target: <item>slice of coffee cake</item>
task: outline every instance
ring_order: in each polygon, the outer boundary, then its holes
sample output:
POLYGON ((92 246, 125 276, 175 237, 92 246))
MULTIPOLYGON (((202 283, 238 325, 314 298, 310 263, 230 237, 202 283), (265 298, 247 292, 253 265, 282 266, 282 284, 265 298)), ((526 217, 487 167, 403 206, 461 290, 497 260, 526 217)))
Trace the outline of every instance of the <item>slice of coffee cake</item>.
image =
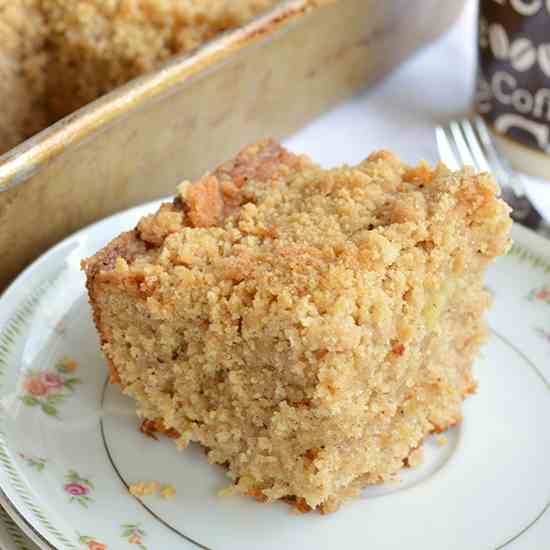
POLYGON ((510 221, 507 206, 496 198, 497 189, 490 176, 466 170, 453 173, 444 166, 407 168, 391 152, 379 151, 357 166, 324 171, 306 158, 293 155, 269 140, 252 146, 198 182, 181 184, 177 198, 83 263, 95 320, 112 376, 137 403, 140 416, 175 435, 180 448, 195 440, 208 449, 209 462, 226 465, 235 484, 233 490, 263 500, 290 499, 302 510, 318 507, 328 513, 365 485, 394 479, 410 454, 430 432, 445 430, 461 420, 461 402, 476 387, 470 369, 487 334, 483 314, 490 300, 483 288, 483 274, 490 261, 507 250, 510 221))

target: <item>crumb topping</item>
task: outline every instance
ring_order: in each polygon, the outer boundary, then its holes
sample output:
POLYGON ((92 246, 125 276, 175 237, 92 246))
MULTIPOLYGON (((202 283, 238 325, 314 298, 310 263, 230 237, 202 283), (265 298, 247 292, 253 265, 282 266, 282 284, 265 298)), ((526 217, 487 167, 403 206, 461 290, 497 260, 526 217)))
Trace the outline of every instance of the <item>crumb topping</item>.
POLYGON ((180 449, 195 441, 204 446, 209 462, 224 465, 233 484, 221 493, 247 495, 260 502, 283 499, 301 513, 316 508, 327 514, 368 484, 396 481, 403 465, 417 466, 421 460, 420 444, 431 433, 443 431, 461 421, 461 402, 476 389, 471 366, 487 334, 484 316, 490 298, 483 286, 483 274, 490 261, 508 250, 509 208, 497 198, 497 188, 490 176, 466 169, 453 173, 443 165, 408 167, 389 151, 375 152, 359 165, 327 170, 266 140, 247 149, 240 155, 195 183, 183 182, 175 201, 142 220, 137 230, 119 238, 84 264, 95 317, 105 354, 117 373, 124 392, 136 399, 145 434, 171 433, 180 449))

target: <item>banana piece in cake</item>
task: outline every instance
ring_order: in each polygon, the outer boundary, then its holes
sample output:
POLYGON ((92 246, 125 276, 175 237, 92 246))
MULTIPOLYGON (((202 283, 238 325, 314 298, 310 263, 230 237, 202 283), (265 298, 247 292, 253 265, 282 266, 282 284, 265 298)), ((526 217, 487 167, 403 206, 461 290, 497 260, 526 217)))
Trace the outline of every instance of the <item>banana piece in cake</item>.
POLYGON ((303 511, 316 508, 329 513, 366 485, 394 480, 428 433, 441 432, 461 421, 461 402, 476 389, 471 367, 487 335, 484 313, 491 299, 483 287, 483 275, 490 262, 509 248, 510 209, 497 197, 497 188, 491 176, 466 169, 453 173, 443 165, 408 167, 387 150, 374 153, 358 166, 324 170, 305 157, 293 155, 272 141, 249 146, 234 159, 194 183, 184 182, 174 202, 165 205, 83 263, 94 317, 113 380, 136 401, 139 416, 175 435, 180 449, 195 441, 206 447, 209 462, 226 466, 234 484, 232 491, 267 501, 285 499, 303 511))

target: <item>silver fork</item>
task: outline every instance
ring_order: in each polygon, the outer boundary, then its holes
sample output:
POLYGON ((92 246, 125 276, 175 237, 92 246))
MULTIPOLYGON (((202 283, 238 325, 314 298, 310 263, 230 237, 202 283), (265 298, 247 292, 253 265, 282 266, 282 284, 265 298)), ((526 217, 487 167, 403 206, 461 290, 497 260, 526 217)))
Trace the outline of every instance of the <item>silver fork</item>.
POLYGON ((447 127, 437 126, 435 131, 438 150, 442 161, 451 169, 457 170, 466 165, 472 166, 479 171, 492 173, 501 188, 502 197, 512 209, 512 218, 519 223, 548 236, 548 226, 527 197, 524 190, 523 177, 514 171, 509 163, 498 151, 486 125, 479 115, 469 119, 464 119, 450 122, 447 127))

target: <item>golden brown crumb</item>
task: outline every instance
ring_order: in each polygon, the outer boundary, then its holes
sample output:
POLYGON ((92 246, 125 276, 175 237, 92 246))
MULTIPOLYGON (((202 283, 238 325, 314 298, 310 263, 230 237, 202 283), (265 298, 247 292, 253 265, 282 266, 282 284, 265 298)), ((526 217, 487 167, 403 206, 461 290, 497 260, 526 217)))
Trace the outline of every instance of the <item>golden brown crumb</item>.
POLYGON ((135 484, 129 485, 129 492, 134 496, 140 498, 154 495, 159 491, 160 487, 160 483, 157 481, 152 481, 144 482, 142 481, 135 484))
POLYGON ((437 446, 443 446, 447 445, 448 441, 447 437, 443 436, 441 436, 436 439, 437 446))
POLYGON ((83 264, 103 351, 116 371, 123 391, 136 400, 141 415, 177 435, 177 445, 183 449, 192 440, 205 446, 209 462, 225 465, 234 484, 222 493, 248 495, 259 501, 283 499, 303 512, 312 509, 330 513, 369 484, 395 481, 404 462, 414 466, 421 461, 420 445, 426 436, 460 422, 462 400, 475 389, 471 366, 487 336, 484 314, 490 300, 483 286, 484 271, 493 259, 509 249, 509 209, 496 197, 497 189, 492 177, 466 169, 455 173, 440 164, 433 169, 424 164, 414 168, 404 165, 388 151, 374 153, 358 166, 324 170, 305 158, 293 155, 270 140, 252 146, 194 184, 181 185, 177 200, 141 221, 137 230, 121 237, 83 264))
MULTIPOLYGON (((181 435, 173 429, 167 428, 161 418, 158 418, 154 420, 143 419, 138 429, 145 435, 153 439, 158 440, 157 433, 164 435, 172 439, 178 439, 181 435)), ((116 382, 118 383, 118 379, 116 382)))
MULTIPOLYGON (((283 499, 288 504, 293 507, 294 511, 299 514, 303 514, 311 512, 312 508, 308 505, 304 498, 298 497, 284 497, 283 499)), ((265 497, 264 500, 265 502, 265 497)))
POLYGON ((235 485, 231 484, 226 486, 221 489, 217 493, 219 497, 223 497, 234 496, 240 494, 235 485))
POLYGON ((160 493, 160 495, 162 499, 169 500, 175 498, 177 494, 177 492, 174 486, 172 485, 165 485, 161 488, 160 493))

